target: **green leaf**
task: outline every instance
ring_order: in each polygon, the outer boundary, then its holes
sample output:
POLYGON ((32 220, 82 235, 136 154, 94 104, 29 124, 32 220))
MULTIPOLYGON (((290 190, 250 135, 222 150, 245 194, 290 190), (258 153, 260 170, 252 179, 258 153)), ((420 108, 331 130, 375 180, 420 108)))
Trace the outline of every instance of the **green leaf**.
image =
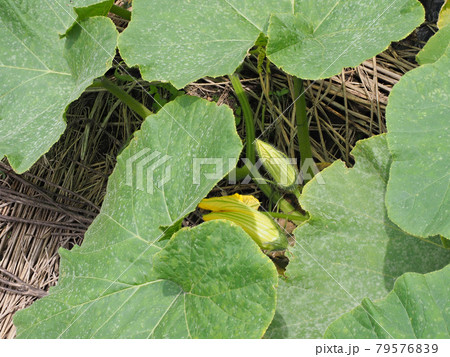
POLYGON ((442 236, 440 236, 442 244, 445 248, 450 249, 450 240, 442 236))
POLYGON ((386 112, 389 148, 394 158, 390 172, 389 182, 387 187, 386 204, 390 219, 403 229, 411 234, 423 237, 439 234, 450 238, 450 190, 450 163, 448 159, 450 152, 450 127, 449 104, 450 82, 444 79, 450 78, 450 47, 444 42, 446 50, 435 63, 422 66, 406 74, 393 89, 389 97, 389 102, 386 112))
POLYGON ((383 298, 392 289, 395 279, 406 272, 427 273, 441 268, 450 262, 450 252, 442 247, 439 239, 424 240, 406 234, 388 219, 384 203, 385 193, 391 159, 387 145, 385 136, 378 136, 367 140, 359 141, 352 153, 356 162, 353 168, 346 168, 343 162, 337 161, 321 172, 322 184, 317 176, 305 186, 301 199, 301 206, 310 213, 310 220, 295 230, 296 243, 291 253, 292 257, 286 271, 287 279, 279 282, 277 310, 273 323, 266 336, 274 338, 322 338, 327 326, 338 317, 359 304, 364 297, 375 299, 383 298))
POLYGON ((317 79, 330 77, 340 72, 343 67, 353 67, 383 51, 393 41, 400 40, 406 36, 424 21, 424 11, 418 0, 379 0, 375 1, 353 0, 295 0, 294 10, 289 13, 272 15, 268 32, 269 39, 267 53, 269 59, 287 72, 298 77, 306 79, 317 79))
POLYGON ((71 8, 72 11, 63 11, 67 14, 65 16, 68 25, 69 24, 73 23, 75 17, 77 22, 81 21, 89 17, 98 16, 106 16, 114 2, 114 0, 56 0, 56 3, 60 5, 60 7, 71 8))
POLYGON ((438 31, 435 35, 432 36, 422 50, 418 54, 416 57, 417 61, 420 65, 428 64, 436 62, 442 55, 444 55, 450 45, 450 26, 446 26, 438 31))
MULTIPOLYGON (((221 177, 211 175, 222 168, 221 176, 225 175, 237 162, 242 146, 234 125, 234 118, 231 110, 225 106, 220 107, 196 97, 182 96, 169 103, 156 114, 147 118, 128 146, 120 155, 115 170, 109 179, 107 193, 100 213, 86 233, 83 245, 70 251, 60 250, 61 259, 60 278, 58 285, 50 290, 50 295, 33 304, 30 308, 16 313, 15 322, 19 337, 29 338, 38 337, 53 338, 96 337, 111 338, 150 337, 170 331, 169 325, 173 304, 180 302, 173 296, 181 291, 175 282, 161 282, 161 268, 157 274, 152 268, 152 258, 167 241, 157 242, 164 234, 159 227, 173 225, 194 209, 200 200, 211 190, 221 177), (195 175, 193 162, 195 158, 223 158, 223 167, 202 166, 202 175, 195 175)), ((182 332, 175 328, 186 326, 175 321, 172 337, 180 337, 182 332)), ((221 251, 224 266, 216 263, 224 272, 229 260, 221 251)), ((249 249, 248 237, 242 248, 249 249)), ((191 233, 182 233, 186 238, 191 233)))
POLYGON ((111 65, 117 42, 117 32, 113 23, 109 19, 102 17, 89 18, 74 26, 62 40, 58 34, 66 32, 66 24, 59 18, 64 14, 54 2, 25 1, 0 2, 0 9, 0 84, 0 159, 6 155, 13 168, 20 173, 25 171, 56 142, 65 129, 64 113, 68 104, 77 99, 96 77, 101 76, 111 65))
POLYGON ((261 32, 266 32, 270 12, 288 12, 292 6, 290 0, 208 0, 133 0, 132 21, 120 37, 119 44, 120 53, 129 66, 138 65, 143 77, 150 81, 158 80, 171 82, 175 87, 180 88, 193 81, 206 76, 216 76, 233 73, 243 60, 247 52, 253 45, 261 32))
POLYGON ((161 322, 161 327, 155 337, 230 338, 260 338, 271 322, 275 311, 276 299, 277 272, 274 265, 242 229, 224 221, 211 221, 190 230, 183 230, 175 235, 164 249, 154 257, 154 269, 159 278, 174 282, 179 286, 173 297, 178 299, 172 306, 166 319, 161 322))
POLYGON ((450 24, 450 2, 447 0, 446 0, 440 11, 438 23, 437 24, 440 29, 441 29, 450 24))
POLYGON ((357 0, 259 0, 213 0, 206 2, 202 0, 166 0, 160 1, 134 0, 132 21, 120 37, 119 48, 122 56, 129 65, 138 65, 144 78, 150 81, 158 80, 171 82, 178 88, 205 76, 216 76, 233 73, 261 33, 267 34, 269 14, 276 14, 271 17, 267 54, 272 61, 290 73, 304 78, 313 79, 329 77, 339 72, 343 67, 354 66, 384 50, 391 41, 399 40, 407 35, 424 20, 424 12, 418 0, 383 0, 372 2, 357 0))
POLYGON ((383 300, 373 302, 369 299, 364 299, 361 305, 332 323, 325 332, 325 338, 357 339, 368 338, 422 339, 437 338, 450 338, 450 299, 450 265, 439 271, 423 275, 412 273, 407 273, 401 276, 395 283, 393 291, 383 300))
MULTIPOLYGON (((90 17, 99 16, 106 16, 115 0, 54 0, 50 1, 46 1, 32 6, 35 7, 42 11, 46 12, 50 9, 54 17, 56 16, 65 28, 60 34, 62 35, 77 22, 79 22, 90 17)), ((14 2, 17 3, 28 4, 33 3, 33 0, 22 0, 14 2)))

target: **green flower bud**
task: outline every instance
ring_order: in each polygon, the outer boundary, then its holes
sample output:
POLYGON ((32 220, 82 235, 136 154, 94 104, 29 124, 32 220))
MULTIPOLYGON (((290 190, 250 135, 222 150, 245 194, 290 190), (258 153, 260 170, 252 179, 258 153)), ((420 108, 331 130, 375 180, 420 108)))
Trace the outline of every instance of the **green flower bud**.
POLYGON ((296 166, 286 155, 269 144, 257 139, 255 142, 257 152, 259 157, 262 161, 262 164, 278 186, 283 189, 289 190, 295 187, 299 173, 296 166))

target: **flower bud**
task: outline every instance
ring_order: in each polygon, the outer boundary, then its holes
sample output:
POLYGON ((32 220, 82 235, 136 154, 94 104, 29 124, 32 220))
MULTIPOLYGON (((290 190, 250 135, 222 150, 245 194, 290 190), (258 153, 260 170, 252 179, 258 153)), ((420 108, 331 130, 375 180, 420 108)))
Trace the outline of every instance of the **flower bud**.
POLYGON ((283 189, 288 190, 295 186, 299 174, 297 168, 286 155, 269 144, 257 139, 255 143, 258 155, 261 160, 263 165, 278 186, 283 189))

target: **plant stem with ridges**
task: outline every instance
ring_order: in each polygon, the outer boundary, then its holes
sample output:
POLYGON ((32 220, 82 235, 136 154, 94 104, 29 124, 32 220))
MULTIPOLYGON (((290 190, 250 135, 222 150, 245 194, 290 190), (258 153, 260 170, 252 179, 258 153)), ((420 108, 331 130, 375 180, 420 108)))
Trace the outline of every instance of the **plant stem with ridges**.
POLYGON ((95 81, 90 87, 99 87, 103 88, 107 90, 114 95, 123 102, 131 109, 144 119, 149 115, 153 114, 150 110, 141 103, 135 99, 129 94, 118 86, 105 78, 99 81, 95 81))
POLYGON ((308 159, 312 159, 312 153, 309 134, 309 128, 306 107, 305 91, 304 90, 303 81, 299 78, 293 77, 294 88, 295 112, 297 128, 297 134, 300 156, 300 167, 302 167, 304 162, 308 159))
POLYGON ((130 21, 131 19, 131 12, 121 7, 116 5, 112 5, 110 12, 126 20, 130 21))

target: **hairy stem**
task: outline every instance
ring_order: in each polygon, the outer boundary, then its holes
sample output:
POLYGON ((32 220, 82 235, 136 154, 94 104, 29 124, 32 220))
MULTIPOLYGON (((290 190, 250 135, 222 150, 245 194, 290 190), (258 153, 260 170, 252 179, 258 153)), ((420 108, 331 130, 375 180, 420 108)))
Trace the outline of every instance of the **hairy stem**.
POLYGON ((107 90, 114 95, 123 102, 131 109, 144 119, 149 115, 153 114, 150 110, 118 86, 105 78, 99 81, 95 81, 90 87, 99 87, 103 88, 107 90))
POLYGON ((243 88, 239 78, 238 74, 232 74, 230 78, 233 88, 239 101, 241 105, 244 118, 246 134, 246 156, 252 163, 256 163, 256 157, 254 144, 255 138, 255 128, 253 119, 254 115, 249 103, 247 96, 243 88))
MULTIPOLYGON (((304 215, 296 210, 287 200, 285 200, 279 192, 275 191, 267 184, 262 184, 258 183, 259 180, 254 178, 254 180, 257 184, 260 189, 268 198, 274 202, 277 202, 278 207, 283 213, 286 217, 279 217, 282 218, 286 218, 290 220, 297 225, 301 224, 305 221, 309 219, 309 215, 304 215)), ((273 217, 277 218, 276 216, 272 215, 273 217)), ((263 178, 259 177, 261 179, 263 178)))
POLYGON ((308 159, 312 159, 312 154, 309 133, 309 128, 306 107, 306 103, 303 82, 300 78, 293 77, 294 89, 294 100, 297 129, 297 133, 300 156, 300 167, 302 167, 304 162, 308 159))
MULTIPOLYGON (((230 76, 231 83, 241 105, 243 113, 246 132, 246 155, 253 165, 256 161, 256 157, 254 144, 255 138, 255 128, 253 120, 254 115, 249 103, 248 99, 237 74, 234 74, 230 76)), ((236 179, 242 179, 249 174, 250 174, 260 190, 271 200, 277 203, 281 210, 286 214, 294 213, 295 216, 303 217, 303 215, 294 208, 289 202, 284 199, 280 193, 272 189, 271 187, 260 174, 257 170, 249 170, 247 166, 236 169, 236 179)), ((307 219, 306 215, 304 219, 295 221, 294 223, 300 223, 307 219)))
POLYGON ((306 221, 309 217, 307 216, 299 215, 298 213, 290 214, 275 212, 262 212, 269 216, 275 218, 282 218, 287 219, 294 222, 302 222, 306 221))
POLYGON ((131 12, 121 7, 116 5, 112 5, 110 12, 125 19, 126 20, 130 21, 131 19, 131 12))

